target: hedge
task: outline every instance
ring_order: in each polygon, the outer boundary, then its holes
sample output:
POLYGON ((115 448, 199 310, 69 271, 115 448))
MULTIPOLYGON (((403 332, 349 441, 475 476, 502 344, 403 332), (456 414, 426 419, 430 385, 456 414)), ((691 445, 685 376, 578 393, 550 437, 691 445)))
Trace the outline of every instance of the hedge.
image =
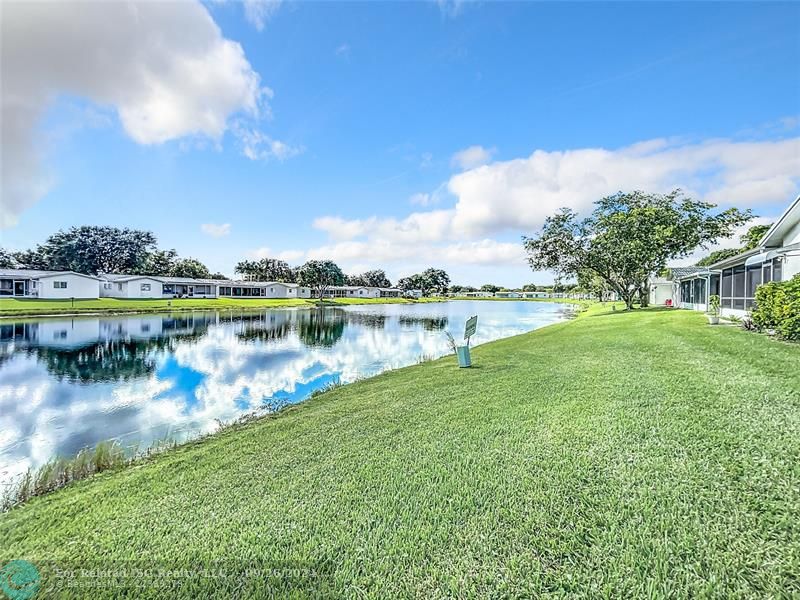
POLYGON ((757 289, 755 300, 756 305, 752 313, 752 320, 759 329, 766 329, 773 330, 781 337, 788 340, 800 340, 800 273, 790 280, 782 282, 773 282, 762 285, 757 289))

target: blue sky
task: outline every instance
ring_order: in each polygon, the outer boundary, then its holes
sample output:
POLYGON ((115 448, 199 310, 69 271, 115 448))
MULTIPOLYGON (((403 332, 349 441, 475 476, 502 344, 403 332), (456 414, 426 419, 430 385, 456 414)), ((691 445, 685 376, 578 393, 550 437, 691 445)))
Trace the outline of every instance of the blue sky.
POLYGON ((669 190, 675 185, 725 206, 749 207, 765 221, 779 214, 800 189, 800 4, 740 3, 318 3, 252 1, 95 6, 90 16, 80 7, 9 5, 3 18, 3 122, 3 155, 2 244, 15 250, 33 245, 57 229, 85 223, 152 229, 162 244, 230 275, 238 259, 276 255, 297 264, 309 258, 333 258, 349 272, 382 266, 393 279, 429 266, 445 267, 459 284, 549 282, 549 274, 533 274, 525 264, 519 237, 536 232, 544 217, 563 205, 586 211, 593 200, 619 189, 669 190))

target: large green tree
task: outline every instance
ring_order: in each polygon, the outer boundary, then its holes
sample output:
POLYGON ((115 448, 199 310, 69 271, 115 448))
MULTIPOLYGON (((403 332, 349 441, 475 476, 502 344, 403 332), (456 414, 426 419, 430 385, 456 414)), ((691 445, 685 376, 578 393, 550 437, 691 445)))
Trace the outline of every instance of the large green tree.
POLYGON ((635 299, 646 295, 651 275, 664 269, 669 261, 687 256, 697 247, 704 248, 722 238, 730 237, 733 231, 751 218, 751 213, 733 208, 714 213, 715 205, 687 198, 679 189, 666 194, 652 194, 639 191, 618 193, 599 200, 590 216, 581 220, 572 209, 563 208, 553 216, 547 218, 539 235, 524 239, 529 264, 535 270, 550 270, 560 277, 575 278, 584 271, 599 276, 631 309, 635 299))
POLYGON ((344 285, 345 280, 345 276, 340 267, 333 262, 328 260, 311 260, 302 265, 297 271, 298 278, 297 283, 310 288, 315 291, 315 295, 321 300, 325 293, 330 287, 344 285))
POLYGON ((235 272, 250 280, 267 282, 272 281, 291 283, 295 282, 295 271, 284 261, 272 258, 263 258, 255 261, 243 260, 236 264, 235 268, 235 272))
POLYGON ((4 248, 0 247, 0 268, 7 269, 14 269, 19 267, 18 262, 14 254, 4 248))
POLYGON ((211 273, 207 267, 197 259, 189 258, 177 260, 169 276, 198 279, 211 279, 211 273))
POLYGON ((380 269, 370 270, 358 275, 347 276, 346 279, 348 285, 354 285, 372 287, 378 287, 387 288, 392 287, 391 281, 389 280, 384 271, 380 269))
POLYGON ((81 226, 59 231, 51 236, 34 250, 17 253, 15 257, 25 268, 59 270, 68 270, 86 274, 109 273, 134 273, 140 270, 148 254, 156 249, 156 239, 153 233, 140 230, 102 226, 81 226))
POLYGON ((133 271, 135 274, 161 276, 170 276, 175 269, 178 258, 177 251, 173 249, 168 250, 158 250, 148 253, 138 269, 133 271))
POLYGON ((446 294, 450 285, 450 277, 446 272, 440 269, 429 268, 421 273, 412 275, 408 277, 400 279, 397 284, 399 288, 405 291, 419 289, 426 296, 432 293, 446 294))

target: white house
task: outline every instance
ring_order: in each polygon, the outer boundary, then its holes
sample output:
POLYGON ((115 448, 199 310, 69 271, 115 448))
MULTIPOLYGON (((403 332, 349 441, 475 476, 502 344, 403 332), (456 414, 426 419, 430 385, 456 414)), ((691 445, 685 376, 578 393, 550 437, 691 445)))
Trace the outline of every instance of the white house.
POLYGON ((522 293, 513 291, 499 291, 494 294, 495 297, 500 298, 523 298, 522 293))
POLYGON ((161 278, 146 276, 103 274, 100 279, 100 297, 125 298, 160 298, 164 297, 163 286, 163 282, 161 278))
POLYGON ((10 297, 52 299, 95 299, 99 297, 99 278, 70 271, 57 271, 6 269, 0 269, 0 297, 10 297))
POLYGON ((710 295, 719 295, 722 315, 742 316, 751 311, 754 305, 756 288, 763 283, 788 280, 800 272, 800 196, 798 196, 753 249, 711 265, 707 268, 695 267, 684 268, 673 275, 677 285, 676 296, 680 307, 708 311, 710 295))
POLYGON ((524 291, 520 293, 520 297, 525 298, 547 298, 549 293, 542 291, 524 291))
POLYGON ((494 296, 494 292, 482 291, 473 291, 469 292, 463 292, 463 297, 470 297, 485 298, 494 296))

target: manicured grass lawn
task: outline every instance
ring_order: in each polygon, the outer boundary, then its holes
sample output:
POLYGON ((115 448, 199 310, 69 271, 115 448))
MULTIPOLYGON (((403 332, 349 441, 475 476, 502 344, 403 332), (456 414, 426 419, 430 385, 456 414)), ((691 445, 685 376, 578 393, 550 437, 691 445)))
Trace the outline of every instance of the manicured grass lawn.
MULTIPOLYGON (((592 597, 789 597, 800 594, 800 348, 726 326, 708 327, 702 315, 686 311, 652 310, 599 314, 597 308, 574 321, 475 348, 473 369, 458 370, 452 357, 403 369, 334 390, 271 419, 260 420, 166 454, 140 466, 100 475, 0 515, 0 564, 22 557, 40 566, 46 593, 63 584, 52 568, 164 566, 192 570, 220 559, 229 577, 181 579, 168 597, 319 595, 355 597, 534 597, 544 594, 592 597), (245 568, 275 569, 269 578, 249 576, 245 568)), ((165 591, 150 586, 176 579, 139 577, 123 580, 124 589, 111 588, 105 579, 91 596, 164 597, 165 591)), ((64 595, 85 596, 87 590, 59 588, 64 595)))
MULTIPOLYGON (((90 300, 58 300, 20 299, 0 299, 0 316, 29 316, 59 314, 90 313, 106 312, 113 313, 138 312, 156 312, 206 309, 210 310, 219 309, 265 308, 313 306, 315 301, 304 299, 273 299, 241 298, 150 300, 122 299, 106 298, 90 300)), ((384 298, 378 299, 354 298, 352 299, 337 299, 325 301, 332 304, 401 303, 414 302, 403 298, 384 298)))

